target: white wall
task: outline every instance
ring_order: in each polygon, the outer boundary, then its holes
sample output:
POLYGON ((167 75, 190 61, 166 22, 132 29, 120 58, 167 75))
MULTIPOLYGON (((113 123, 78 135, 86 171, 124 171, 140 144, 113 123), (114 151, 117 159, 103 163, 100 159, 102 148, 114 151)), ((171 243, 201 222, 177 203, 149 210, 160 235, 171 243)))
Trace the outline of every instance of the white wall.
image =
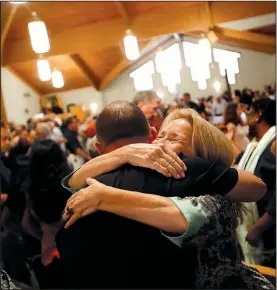
MULTIPOLYGON (((236 77, 236 84, 230 87, 234 90, 248 87, 254 90, 263 90, 265 85, 269 85, 275 83, 275 55, 272 55, 243 49, 232 46, 222 45, 217 44, 213 47, 239 52, 240 53, 239 64, 240 73, 236 77)), ((192 81, 191 77, 190 70, 187 66, 184 66, 181 71, 181 84, 177 86, 178 92, 180 93, 189 92, 194 100, 200 97, 205 97, 216 94, 212 86, 213 82, 218 79, 222 85, 221 93, 226 90, 226 84, 225 77, 222 77, 219 72, 218 64, 216 62, 211 70, 211 78, 208 82, 208 89, 204 91, 199 90, 196 83, 192 81)), ((131 101, 136 92, 133 85, 133 81, 129 76, 131 70, 127 70, 111 83, 104 91, 104 99, 106 104, 118 99, 122 99, 131 101)), ((159 74, 156 74, 153 78, 154 86, 153 90, 162 92, 164 95, 164 100, 167 102, 171 102, 175 97, 169 94, 167 89, 162 86, 159 74)), ((154 54, 147 57, 144 61, 145 62, 154 58, 154 54)), ((187 41, 196 42, 193 38, 188 37, 183 40, 187 41)))
POLYGON ((40 96, 27 85, 7 69, 5 68, 1 68, 1 78, 2 94, 5 106, 8 122, 14 122, 18 124, 26 124, 26 121, 35 114, 40 113, 40 96), (30 94, 27 98, 24 94, 30 94), (28 112, 25 111, 28 110, 28 112))
MULTIPOLYGON (((96 90, 92 87, 86 87, 88 88, 84 88, 80 89, 57 93, 57 95, 61 96, 65 110, 66 110, 67 105, 73 103, 77 105, 82 105, 86 107, 88 109, 90 109, 90 104, 92 103, 96 103, 98 108, 98 113, 103 107, 103 93, 96 90)), ((49 95, 53 95, 55 94, 51 94, 49 95)))

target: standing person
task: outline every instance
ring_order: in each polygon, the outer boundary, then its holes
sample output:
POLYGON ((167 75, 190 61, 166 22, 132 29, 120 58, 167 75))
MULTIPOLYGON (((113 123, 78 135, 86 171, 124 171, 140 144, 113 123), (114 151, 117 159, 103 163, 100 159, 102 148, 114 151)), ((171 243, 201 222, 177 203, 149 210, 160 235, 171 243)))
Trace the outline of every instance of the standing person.
POLYGON ((224 125, 226 126, 227 130, 226 136, 232 143, 235 155, 236 158, 241 152, 245 151, 246 148, 249 143, 249 140, 244 132, 241 127, 242 123, 240 116, 238 114, 238 105, 234 103, 229 103, 231 104, 228 104, 224 111, 223 118, 224 116, 224 125))
POLYGON ((61 130, 57 123, 55 121, 49 120, 48 123, 52 131, 52 133, 50 137, 52 140, 59 144, 64 153, 66 153, 66 146, 65 144, 67 140, 65 139, 61 130))
POLYGON ((193 109, 198 112, 199 112, 199 107, 195 102, 191 101, 191 95, 188 93, 184 93, 183 95, 183 99, 182 97, 181 102, 184 108, 189 108, 193 109))
POLYGON ((247 107, 247 109, 249 109, 251 104, 252 104, 253 100, 253 93, 251 89, 245 88, 244 90, 243 88, 241 99, 240 97, 240 102, 246 105, 247 107))
POLYGON ((87 161, 91 159, 91 158, 85 150, 78 139, 78 121, 76 117, 71 117, 66 120, 65 124, 65 128, 63 134, 66 139, 67 139, 66 146, 70 153, 76 156, 69 156, 69 159, 75 169, 79 167, 87 161))
POLYGON ((267 192, 264 198, 256 203, 246 204, 246 207, 250 209, 251 213, 245 214, 242 225, 238 226, 238 233, 241 247, 244 255, 245 261, 253 264, 257 264, 261 263, 275 267, 276 248, 276 238, 275 220, 276 210, 276 146, 276 101, 268 99, 261 99, 252 104, 247 118, 250 131, 255 138, 247 147, 238 164, 238 169, 247 170, 259 177, 267 184, 267 192), (262 247, 260 240, 264 242, 264 253, 269 252, 271 256, 268 257, 261 255, 262 247))
POLYGON ((215 101, 213 103, 212 110, 213 116, 222 116, 227 105, 227 103, 223 98, 219 96, 220 97, 217 97, 215 101))
POLYGON ((156 130, 159 130, 163 120, 163 114, 161 110, 160 109, 160 99, 154 91, 141 91, 143 92, 138 92, 135 96, 133 100, 134 105, 135 104, 141 109, 144 114, 150 125, 156 128, 156 130))

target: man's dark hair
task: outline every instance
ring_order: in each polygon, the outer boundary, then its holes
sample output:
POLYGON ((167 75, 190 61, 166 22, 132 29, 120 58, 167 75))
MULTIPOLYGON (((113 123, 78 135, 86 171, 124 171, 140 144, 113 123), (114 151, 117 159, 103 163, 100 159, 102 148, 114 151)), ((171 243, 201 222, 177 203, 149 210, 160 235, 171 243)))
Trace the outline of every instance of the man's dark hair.
POLYGON ((190 97, 192 96, 188 93, 184 93, 183 96, 185 97, 186 96, 190 97))
POLYGON ((69 117, 69 118, 65 120, 64 125, 65 129, 66 128, 71 124, 72 124, 73 120, 76 119, 76 116, 71 116, 73 117, 69 117))
POLYGON ((147 91, 143 91, 139 92, 134 96, 133 103, 137 105, 142 101, 144 101, 151 102, 155 97, 156 99, 157 95, 154 91, 149 90, 147 91))
POLYGON ((251 105, 255 111, 256 112, 261 112, 262 114, 259 120, 259 122, 263 122, 262 121, 269 125, 270 127, 276 125, 276 101, 268 98, 264 99, 261 99, 254 102, 251 105))
POLYGON ((98 140, 105 145, 109 145, 113 143, 118 139, 140 137, 148 136, 150 128, 148 122, 145 117, 143 113, 138 106, 132 103, 125 101, 115 101, 105 107, 98 116, 96 122, 96 135, 98 140))

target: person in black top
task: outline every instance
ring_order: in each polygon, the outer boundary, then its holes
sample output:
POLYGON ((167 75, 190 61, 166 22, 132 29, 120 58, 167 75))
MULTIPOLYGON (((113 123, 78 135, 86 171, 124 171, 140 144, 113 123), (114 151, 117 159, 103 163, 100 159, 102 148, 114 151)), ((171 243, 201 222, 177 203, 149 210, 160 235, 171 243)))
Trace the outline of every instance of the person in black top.
MULTIPOLYGON (((160 287, 165 288, 170 287, 181 288, 194 286, 194 270, 196 261, 195 248, 187 246, 185 251, 171 244, 154 228, 107 213, 98 212, 80 220, 68 230, 61 230, 56 237, 57 244, 64 270, 66 287, 74 288, 111 287, 160 287), (175 262, 179 260, 188 260, 187 266, 178 267, 175 262), (187 273, 187 279, 184 279, 184 273, 187 273)), ((171 196, 176 195, 182 197, 188 194, 197 195, 216 192, 223 194, 235 190, 237 182, 237 171, 232 169, 226 169, 226 164, 232 162, 232 158, 220 158, 223 166, 218 166, 211 162, 199 159, 185 159, 188 166, 188 174, 186 179, 170 180, 151 170, 126 166, 118 170, 101 175, 96 179, 107 185, 148 193, 157 193, 163 196, 171 196)), ((108 152, 125 144, 136 142, 149 142, 154 136, 141 111, 135 106, 127 102, 115 102, 105 108, 98 118, 97 136, 103 143, 99 150, 108 152)), ((96 176, 101 168, 98 167, 86 172, 92 176, 96 176)), ((112 166, 114 155, 110 154, 110 158, 108 166, 112 166)), ((76 183, 69 181, 69 185, 76 188, 76 183)), ((231 148, 226 141, 226 153, 231 148)), ((180 146, 182 142, 176 142, 176 146, 180 146)), ((84 171, 90 167, 84 165, 84 171)), ((81 178, 81 185, 86 180, 81 178)), ((211 131, 214 128, 209 124, 211 131)), ((144 166, 148 163, 146 158, 144 166)), ((140 156, 139 149, 136 153, 140 156)))
POLYGON ((189 108, 193 109, 198 112, 200 113, 199 110, 200 109, 198 105, 194 102, 191 101, 191 97, 189 93, 185 93, 184 95, 183 93, 183 97, 182 101, 184 106, 184 108, 189 108))
MULTIPOLYGON (((263 180, 267 186, 267 193, 261 200, 257 201, 257 206, 260 218, 256 222, 249 230, 246 239, 253 246, 257 246, 262 239, 265 251, 265 255, 263 265, 275 268, 276 264, 276 230, 275 226, 276 220, 276 147, 276 139, 274 138, 268 145, 260 157, 255 169, 254 174, 263 180)), ((262 99, 254 102, 251 106, 250 112, 248 114, 248 120, 249 130, 253 136, 257 138, 259 142, 270 129, 276 126, 276 101, 269 99, 262 99)), ((236 163, 240 163, 238 159, 236 163)))
POLYGON ((85 152, 77 137, 78 137, 78 131, 77 133, 78 125, 78 121, 76 117, 71 117, 66 120, 66 121, 64 125, 65 128, 63 134, 66 139, 67 139, 66 146, 69 151, 73 154, 75 154, 87 161, 91 159, 89 155, 85 152))

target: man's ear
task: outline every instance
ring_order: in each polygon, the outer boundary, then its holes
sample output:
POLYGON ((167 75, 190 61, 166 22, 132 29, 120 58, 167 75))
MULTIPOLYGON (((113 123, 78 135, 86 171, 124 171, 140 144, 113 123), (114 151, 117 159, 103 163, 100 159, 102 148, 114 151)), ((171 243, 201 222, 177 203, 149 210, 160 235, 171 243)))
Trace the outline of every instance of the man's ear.
POLYGON ((97 142, 94 143, 96 144, 94 144, 97 151, 100 155, 105 154, 105 151, 104 148, 101 146, 102 145, 97 142))
POLYGON ((158 134, 156 128, 154 127, 150 127, 150 131, 149 142, 151 143, 156 139, 158 134))

